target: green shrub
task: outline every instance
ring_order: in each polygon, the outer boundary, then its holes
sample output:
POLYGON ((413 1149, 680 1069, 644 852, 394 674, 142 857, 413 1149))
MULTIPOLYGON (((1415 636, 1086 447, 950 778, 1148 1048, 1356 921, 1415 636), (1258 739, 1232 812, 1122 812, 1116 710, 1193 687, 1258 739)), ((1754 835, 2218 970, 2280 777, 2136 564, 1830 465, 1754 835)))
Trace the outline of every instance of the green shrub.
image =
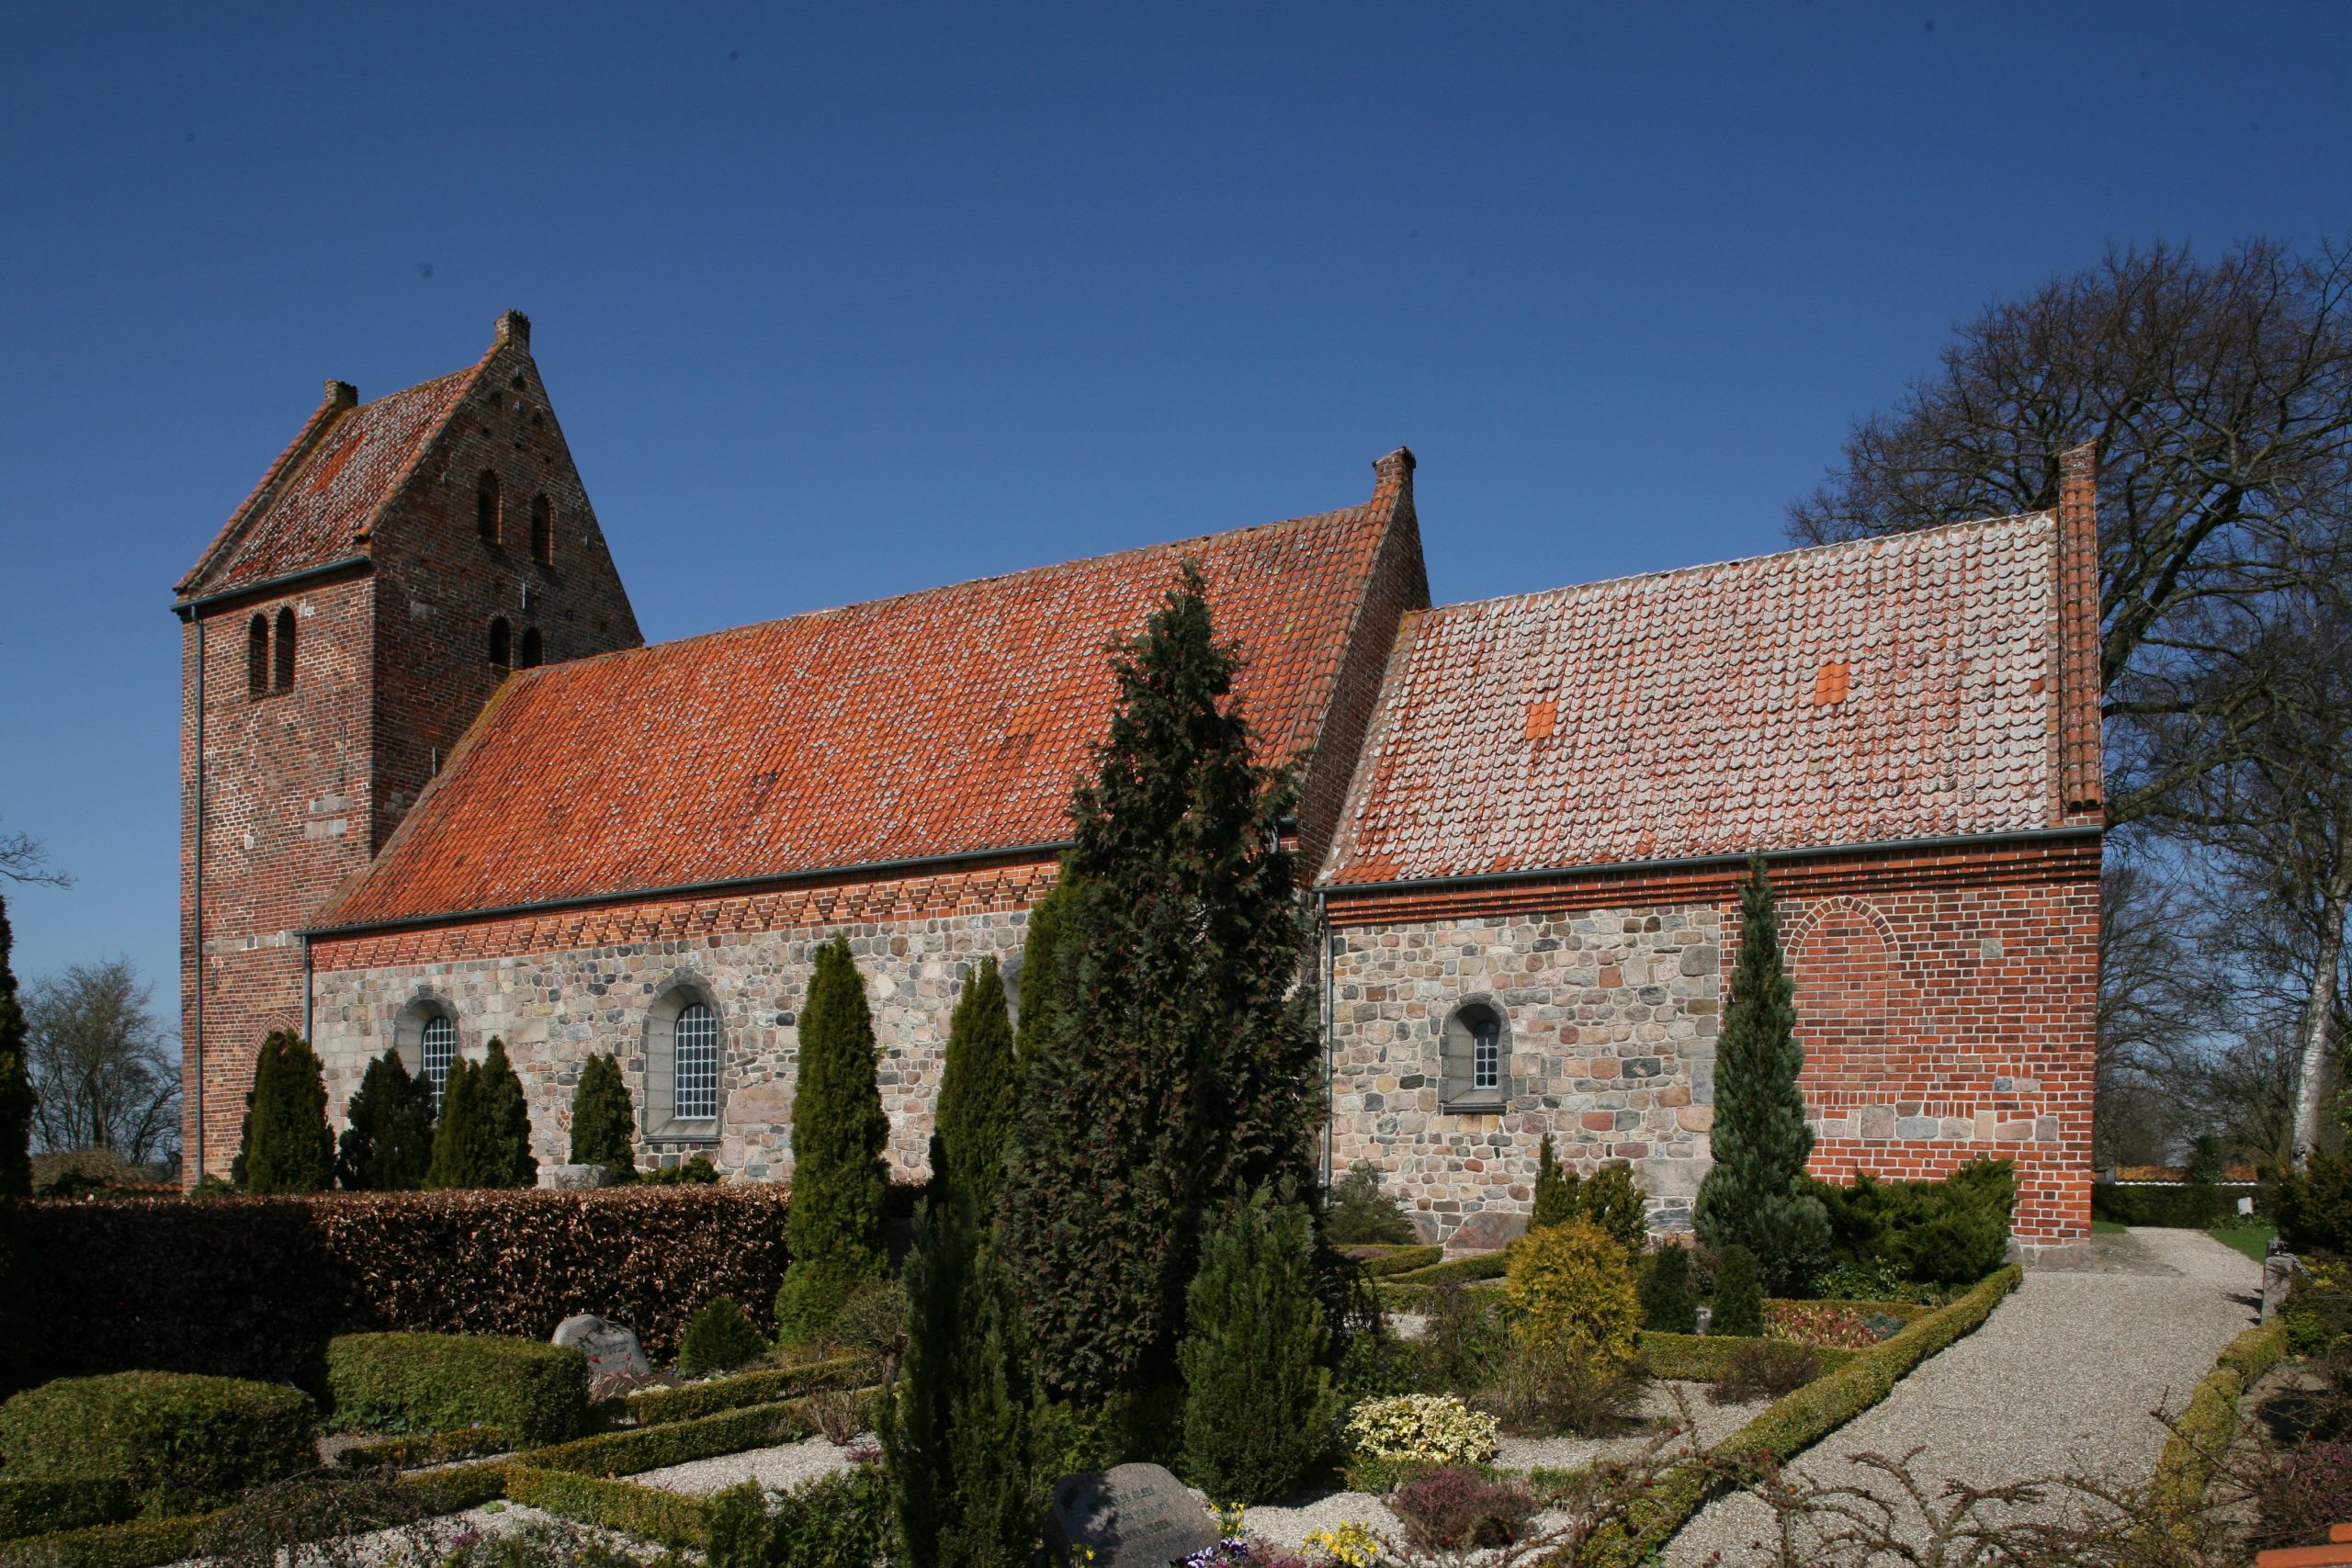
POLYGON ((139 1500, 127 1480, 112 1476, 85 1476, 51 1479, 17 1479, 0 1476, 0 1540, 128 1520, 138 1512, 139 1500))
POLYGON ((1849 1275, 1883 1267, 1911 1281, 1934 1285, 1967 1285, 1998 1269, 2005 1258, 2015 1193, 2014 1166, 2005 1159, 1968 1162, 1941 1181, 1882 1181, 1859 1169, 1849 1186, 1809 1180, 1806 1190, 1822 1202, 1829 1224, 1835 1280, 1817 1276, 1813 1288, 1850 1291, 1856 1280, 1849 1275))
POLYGON ((1380 1244, 1408 1246, 1418 1241, 1418 1234, 1401 1201, 1384 1190, 1382 1172, 1369 1162, 1359 1162, 1331 1184, 1325 1198, 1323 1232, 1326 1242, 1336 1247, 1380 1244))
MULTIPOLYGON (((1640 1337, 1643 1365, 1652 1377, 1680 1382, 1713 1382, 1723 1377, 1730 1362, 1741 1347, 1760 1342, 1750 1337, 1713 1335, 1704 1336, 1646 1332, 1640 1337)), ((1847 1349, 1815 1348, 1820 1367, 1825 1371, 1839 1367, 1863 1352, 1847 1349)))
POLYGON ((1504 1361, 1499 1378, 1479 1396, 1478 1405, 1497 1416, 1502 1431, 1516 1436, 1557 1436, 1611 1437, 1624 1431, 1638 1417, 1643 1401, 1643 1385, 1631 1361, 1600 1355, 1576 1341, 1541 1340, 1516 1346, 1504 1361))
POLYGON ((1430 1392, 1470 1391, 1485 1387, 1498 1375, 1511 1344, 1504 1321, 1502 1292, 1468 1289, 1454 1281, 1428 1291, 1422 1303, 1424 1332, 1412 1346, 1420 1362, 1420 1387, 1430 1392))
POLYGON ((1562 1168, 1556 1160, 1553 1137, 1547 1131, 1542 1138, 1539 1153, 1539 1165, 1528 1229, 1532 1232, 1566 1223, 1578 1216, 1581 1177, 1574 1168, 1562 1168))
POLYGON ((652 1168, 637 1173, 635 1179, 643 1184, 659 1187, 669 1186, 715 1185, 720 1181, 720 1172, 707 1156, 698 1154, 674 1166, 652 1168))
POLYGON ((590 1055, 581 1069, 571 1102, 569 1155, 570 1164, 605 1166, 614 1181, 626 1181, 635 1177, 634 1129, 636 1121, 632 1100, 616 1055, 602 1053, 590 1055))
POLYGON ((979 1224, 988 1224, 995 1212, 1019 1098, 1013 1032, 998 962, 992 954, 966 974, 952 1016, 944 1058, 932 1147, 933 1201, 944 1202, 953 1185, 969 1190, 979 1224))
POLYGON ((2150 1488, 2150 1501, 2160 1516, 2178 1525, 2192 1521, 2199 1516, 2216 1458, 2229 1447, 2238 1427, 2240 1396, 2275 1366, 2290 1349, 2287 1320, 2276 1318, 2245 1331, 2222 1350, 2215 1365, 2193 1393, 2163 1448, 2150 1488))
POLYGON ((1388 1254, 1361 1259, 1361 1268, 1365 1276, 1375 1279, 1409 1273, 1427 1269, 1442 1261, 1442 1249, 1435 1245, 1402 1247, 1388 1254))
POLYGON ((1639 1257, 1647 1241, 1646 1196, 1635 1181, 1629 1165, 1616 1163, 1603 1166, 1582 1184, 1577 1196, 1578 1214, 1618 1242, 1632 1256, 1639 1257))
POLYGON ((741 1451, 799 1441, 818 1430, 807 1398, 726 1410, 698 1418, 594 1435, 537 1450, 526 1458, 530 1467, 591 1475, 627 1475, 741 1451))
POLYGON ((1639 1286, 1643 1327, 1651 1332, 1690 1334, 1695 1325, 1695 1304, 1690 1292, 1689 1248, 1670 1243, 1662 1246, 1647 1259, 1642 1270, 1639 1286))
POLYGON ((700 1377, 711 1372, 733 1370, 763 1355, 768 1348, 767 1342, 734 1299, 722 1295, 710 1300, 689 1318, 681 1340, 679 1372, 685 1377, 700 1377))
POLYGON ((1276 1203, 1262 1190, 1227 1211, 1207 1235, 1187 1297, 1187 1331, 1177 1358, 1188 1390, 1184 1423, 1184 1468, 1187 1479, 1221 1503, 1269 1503, 1291 1492, 1327 1442, 1335 1406, 1325 1355, 1330 1335, 1316 1292, 1310 1218, 1303 1206, 1276 1203))
POLYGON ((772 1404, 795 1398, 816 1390, 855 1387, 873 1381, 876 1371, 873 1360, 862 1355, 846 1355, 790 1368, 752 1371, 674 1388, 652 1387, 626 1395, 626 1407, 640 1427, 675 1423, 755 1404, 772 1404))
POLYGON ((1779 1399, 1804 1385, 1820 1373, 1822 1363, 1817 1349, 1784 1339, 1739 1339, 1715 1377, 1712 1397, 1719 1404, 1739 1404, 1760 1398, 1779 1399))
POLYGON ((865 987, 845 937, 838 937, 820 948, 798 1025, 797 1086, 793 1132, 793 1201, 787 1219, 789 1264, 775 1303, 779 1337, 786 1346, 812 1344, 828 1329, 840 1307, 859 1286, 886 1273, 885 1213, 887 1174, 882 1156, 889 1128, 878 1097, 875 1037, 865 987))
POLYGON ((0 1201, 30 1196, 29 1129, 37 1103, 28 1068, 27 1027, 11 964, 12 936, 4 898, 0 898, 0 1201))
POLYGON ((1747 1247, 1735 1245, 1723 1250, 1717 1269, 1709 1333, 1759 1337, 1764 1332, 1763 1292, 1757 1258, 1747 1247))
POLYGON ((232 1163, 234 1182, 246 1191, 258 1194, 310 1192, 326 1190, 334 1179, 334 1145, 326 1117, 326 1098, 321 1061, 302 1037, 286 1030, 268 1034, 257 1057, 238 1152, 232 1163))
POLYGON ((383 1333, 342 1336, 330 1342, 327 1352, 327 1382, 334 1423, 342 1428, 391 1433, 452 1430, 479 1424, 501 1427, 522 1448, 561 1441, 580 1434, 586 1421, 586 1358, 577 1348, 495 1336, 383 1333))
POLYGON ((2281 1173, 2277 1179, 2273 1205, 2281 1240, 2293 1251, 2352 1252, 2352 1150, 2334 1152, 2312 1151, 2303 1170, 2281 1173))
POLYGON ((502 1456, 515 1447, 512 1438, 502 1427, 483 1425, 454 1429, 407 1434, 365 1442, 337 1450, 334 1462, 344 1469, 366 1470, 380 1468, 406 1469, 446 1464, 459 1460, 502 1456))
POLYGON ((881 1466, 868 1464, 822 1477, 769 1501, 755 1483, 747 1483, 713 1495, 707 1503, 709 1568, 868 1568, 890 1555, 893 1540, 888 1487, 881 1466))
POLYGON ((1391 1283, 1421 1286, 1463 1283, 1502 1279, 1507 1271, 1508 1251, 1498 1250, 1467 1255, 1421 1269, 1391 1277, 1391 1283))
POLYGON ((347 1126, 341 1138, 337 1158, 337 1179, 349 1190, 403 1190, 420 1188, 430 1161, 433 1121, 430 1083, 411 1077, 396 1048, 390 1048, 368 1065, 360 1088, 347 1105, 347 1126))
POLYGON ((311 1398, 297 1390, 260 1383, 174 1373, 130 1372, 93 1378, 58 1380, 16 1395, 0 1406, 0 1462, 12 1481, 98 1476, 127 1483, 148 1518, 191 1512, 224 1505, 248 1487, 313 1469, 316 1413, 311 1398))
POLYGON ((1525 1235, 1510 1248, 1504 1292, 1514 1314, 1513 1334, 1522 1351, 1537 1346, 1573 1349, 1601 1363, 1622 1368, 1635 1356, 1641 1308, 1632 1268, 1622 1244, 1586 1220, 1577 1219, 1525 1235))
POLYGON ((515 1464, 509 1472, 505 1493, 511 1501, 571 1520, 680 1548, 700 1548, 707 1539, 707 1506, 702 1499, 619 1479, 515 1464))

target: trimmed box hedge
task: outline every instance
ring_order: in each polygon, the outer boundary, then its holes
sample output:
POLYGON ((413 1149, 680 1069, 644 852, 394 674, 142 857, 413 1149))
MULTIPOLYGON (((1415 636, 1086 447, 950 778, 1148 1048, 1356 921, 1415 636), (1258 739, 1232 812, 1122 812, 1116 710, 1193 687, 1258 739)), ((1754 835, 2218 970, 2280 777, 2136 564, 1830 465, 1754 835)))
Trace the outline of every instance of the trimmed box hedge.
POLYGON ((2239 1402, 2245 1392, 2278 1363, 2288 1349, 2288 1327, 2284 1317, 2275 1317, 2238 1336, 2221 1353, 2215 1364, 2195 1390, 2163 1447, 2151 1485, 2150 1503, 2169 1529, 2188 1528, 2200 1508, 2216 1458, 2227 1448, 2237 1430, 2239 1402))
POLYGON ((874 1381, 878 1370, 871 1358, 851 1354, 792 1368, 757 1371, 677 1387, 643 1389, 626 1396, 626 1408, 641 1427, 684 1421, 745 1406, 786 1401, 820 1389, 854 1388, 874 1381))
POLYGON ((225 1505, 251 1486, 300 1473, 315 1467, 316 1410, 310 1397, 298 1390, 268 1384, 169 1372, 126 1372, 99 1377, 59 1380, 17 1394, 0 1405, 0 1461, 11 1481, 114 1478, 128 1485, 142 1516, 155 1519, 225 1505))
POLYGON ((594 1475, 624 1475, 802 1439, 819 1429, 805 1399, 743 1407, 697 1418, 593 1436, 533 1452, 527 1462, 534 1468, 594 1475))
POLYGON ((1507 1270, 1508 1254, 1504 1249, 1469 1255, 1390 1276, 1390 1283, 1430 1286, 1501 1279, 1507 1270))
POLYGON ((497 1427, 519 1447, 530 1448, 579 1437, 587 1427, 587 1358, 579 1348, 508 1337, 412 1333, 379 1333, 340 1336, 328 1344, 326 1382, 334 1424, 343 1428, 391 1433, 446 1432, 476 1426, 497 1427))
POLYGON ((118 1477, 84 1476, 46 1479, 16 1479, 0 1476, 0 1540, 124 1521, 138 1511, 138 1497, 127 1482, 118 1477))
MULTIPOLYGON (((1847 1362, 1772 1404, 1708 1452, 1711 1460, 1748 1463, 1766 1454, 1783 1461, 1808 1448, 1880 1402, 1917 1365, 1976 1328, 2022 1280, 2022 1269, 2009 1263, 1950 1304, 1927 1315, 1870 1349, 1852 1352, 1847 1362)), ((1724 1484, 1708 1467, 1688 1464, 1671 1472, 1634 1506, 1639 1525, 1631 1536, 1616 1529, 1596 1537, 1579 1556, 1579 1568, 1625 1568, 1654 1560, 1670 1539, 1724 1484)))
POLYGON ((518 1461, 506 1480, 509 1499, 582 1523, 650 1540, 670 1547, 700 1549, 707 1545, 708 1534, 705 1504, 700 1498, 618 1479, 538 1467, 518 1461))
POLYGON ((1381 1255, 1365 1258, 1360 1260, 1363 1273, 1371 1278, 1380 1278, 1408 1273, 1437 1265, 1442 1261, 1442 1248, 1435 1245, 1399 1247, 1381 1255))
POLYGON ((448 1463, 457 1460, 496 1457, 509 1453, 515 1446, 503 1429, 487 1425, 452 1430, 410 1434, 356 1445, 340 1450, 334 1456, 337 1466, 347 1469, 395 1468, 411 1469, 448 1463))
MULTIPOLYGON (((1644 1366, 1655 1377, 1675 1381, 1713 1382, 1723 1375, 1734 1353, 1742 1346, 1762 1343, 1782 1344, 1787 1341, 1736 1336, 1705 1336, 1645 1331, 1640 1334, 1640 1353, 1644 1366)), ((1862 1350, 1814 1347, 1822 1375, 1842 1366, 1862 1350)))
POLYGON ((31 1368, 41 1377, 153 1369, 315 1382, 327 1339, 341 1333, 390 1330, 502 1334, 543 1340, 564 1316, 586 1311, 629 1324, 654 1358, 673 1354, 686 1316, 714 1295, 729 1294, 757 1314, 768 1312, 785 1268, 786 1188, 749 1182, 711 1186, 333 1194, 297 1197, 33 1201, 17 1205, 28 1255, 31 1368))

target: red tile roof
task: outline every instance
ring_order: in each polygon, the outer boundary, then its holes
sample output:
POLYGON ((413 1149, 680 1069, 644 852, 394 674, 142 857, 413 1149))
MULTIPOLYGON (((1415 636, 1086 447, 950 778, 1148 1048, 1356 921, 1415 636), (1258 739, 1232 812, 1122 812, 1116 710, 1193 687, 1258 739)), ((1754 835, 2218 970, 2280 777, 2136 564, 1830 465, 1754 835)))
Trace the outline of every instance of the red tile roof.
POLYGON ((409 920, 468 911, 1044 844, 1068 839, 1070 788, 1107 728, 1114 690, 1106 647, 1138 630, 1190 557, 1202 564, 1220 637, 1239 641, 1248 662, 1238 686, 1265 758, 1287 760, 1312 747, 1330 700, 1349 627, 1394 510, 1394 486, 1383 485, 1372 505, 995 578, 535 670, 511 677, 375 862, 316 921, 322 928, 409 920))
POLYGON ((2023 829, 2053 825, 2055 521, 2034 513, 1431 610, 1400 637, 1339 837, 1321 880, 1340 886, 2023 829))
POLYGON ((220 592, 364 554, 368 529, 402 476, 458 399, 473 371, 469 368, 359 406, 338 408, 332 398, 235 514, 179 586, 182 595, 220 592))

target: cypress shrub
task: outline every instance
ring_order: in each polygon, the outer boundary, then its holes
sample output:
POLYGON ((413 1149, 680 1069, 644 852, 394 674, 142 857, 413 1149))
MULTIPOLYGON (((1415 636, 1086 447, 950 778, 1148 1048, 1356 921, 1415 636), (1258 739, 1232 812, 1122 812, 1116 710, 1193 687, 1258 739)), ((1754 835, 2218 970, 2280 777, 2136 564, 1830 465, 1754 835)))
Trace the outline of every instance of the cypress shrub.
POLYGON ((1540 1145, 1539 1167, 1528 1229, 1532 1231, 1552 1227, 1576 1218, 1579 1211, 1580 1175, 1572 1169, 1564 1169, 1556 1161, 1553 1136, 1547 1131, 1540 1145))
POLYGON ((0 1461, 11 1479, 32 1480, 92 1476, 117 1479, 128 1485, 149 1518, 212 1509, 232 1501, 246 1488, 315 1469, 315 1409, 309 1396, 292 1388, 220 1378, 139 1371, 99 1377, 56 1380, 16 1395, 0 1406, 0 1461))
POLYGON ((1054 1027, 1069 930, 1078 899, 1078 885, 1066 855, 1055 886, 1028 912, 1018 987, 1017 1061, 1023 1066, 1035 1056, 1054 1027))
POLYGON ((1014 1039, 998 961, 990 955, 967 974, 951 1020, 937 1106, 932 1174, 934 1203, 944 1201, 952 1187, 971 1192, 978 1222, 987 1224, 995 1212, 1017 1100, 1014 1069, 1014 1039))
POLYGON ((917 1241, 906 1269, 907 1342, 890 1395, 881 1402, 880 1438, 888 1454, 893 1506, 910 1568, 994 1568, 1027 1561, 1048 1482, 1034 1458, 1031 1427, 1033 1391, 1026 1371, 1023 1316, 997 1233, 979 1228, 972 1195, 960 1189, 918 1223, 917 1241))
POLYGON ((344 1189, 356 1190, 409 1190, 421 1187, 430 1163, 433 1142, 433 1111, 429 1084, 410 1075, 396 1048, 388 1048, 382 1056, 371 1061, 346 1110, 347 1127, 341 1137, 337 1160, 337 1177, 344 1189))
POLYGON ((1690 1292, 1689 1250, 1681 1246, 1667 1242, 1649 1259, 1642 1273, 1639 1287, 1643 1327, 1652 1333, 1691 1334, 1695 1325, 1695 1307, 1690 1292))
POLYGON ((722 1294, 705 1303, 689 1318, 682 1337, 679 1358, 679 1372, 685 1377, 699 1377, 711 1372, 732 1370, 756 1359, 767 1351, 767 1342, 736 1301, 722 1294))
POLYGON ((1713 1165, 1702 1183, 1693 1212, 1698 1235, 1719 1250, 1739 1246, 1752 1252, 1767 1286, 1777 1294, 1795 1295, 1828 1259, 1831 1241, 1824 1205, 1804 1188, 1806 1162, 1815 1140, 1804 1119, 1799 1076, 1804 1056, 1795 1035, 1794 987, 1783 965, 1774 900, 1762 860, 1758 857, 1741 891, 1741 942, 1716 1052, 1715 1118, 1712 1136, 1713 1165))
POLYGON ((514 1072, 502 1040, 492 1037, 479 1081, 484 1121, 490 1131, 488 1148, 489 1168, 496 1177, 481 1184, 488 1187, 526 1188, 536 1186, 538 1163, 533 1152, 527 1101, 518 1076, 514 1072))
POLYGON ((1709 1333, 1715 1335, 1760 1336, 1764 1331, 1764 1292, 1759 1264, 1753 1251, 1736 1243, 1724 1249, 1718 1261, 1709 1333))
POLYGON ((829 1328, 842 1303, 860 1286, 887 1273, 885 1215, 887 1172, 882 1157, 888 1131, 878 1091, 874 1035, 864 984, 844 936, 820 946, 801 1016, 793 1134, 792 1201, 787 1218, 788 1266, 775 1303, 780 1339, 788 1346, 812 1343, 829 1328))
POLYGON ((330 1187, 334 1178, 334 1145, 326 1116, 327 1100, 321 1062, 305 1040, 291 1032, 279 1031, 267 1035, 259 1053, 235 1167, 237 1183, 247 1192, 264 1194, 319 1191, 330 1187))
POLYGON ((424 1186, 435 1190, 527 1188, 536 1184, 537 1162, 531 1151, 528 1112, 520 1081, 511 1067, 502 1039, 492 1038, 483 1063, 452 1062, 443 1090, 441 1111, 424 1186))
POLYGON ((1578 1214, 1626 1247, 1630 1256, 1639 1258, 1648 1239, 1645 1196, 1626 1164, 1605 1165, 1582 1184, 1578 1194, 1578 1214))
POLYGON ((17 997, 17 985, 11 965, 12 932, 7 918, 5 898, 0 898, 0 1201, 30 1196, 29 1134, 35 1101, 28 1074, 27 1024, 17 997))
POLYGON ((616 1055, 606 1053, 591 1055, 582 1069, 571 1103, 569 1157, 572 1165, 604 1165, 616 1183, 631 1179, 635 1173, 633 1102, 616 1055))
POLYGON ((429 1190, 465 1190, 497 1185, 481 1179, 484 1134, 480 1067, 460 1055, 450 1063, 440 1093, 439 1113, 424 1187, 429 1190))
POLYGON ((474 1334, 362 1333, 335 1337, 326 1348, 326 1382, 335 1426, 346 1429, 396 1433, 447 1431, 481 1424, 497 1427, 524 1448, 576 1438, 586 1427, 587 1359, 579 1349, 514 1337, 474 1334))
POLYGON ((1369 1161, 1360 1162, 1333 1182, 1327 1195, 1323 1217, 1323 1233, 1327 1243, 1340 1247, 1370 1244, 1409 1246, 1419 1241, 1418 1232, 1399 1201, 1384 1190, 1382 1172, 1369 1161))
POLYGON ((1310 937, 1281 829, 1291 811, 1287 779, 1253 763, 1249 727, 1232 692, 1238 654, 1216 639, 1200 571, 1191 564, 1142 632, 1113 655, 1119 699, 1091 780, 1081 784, 1071 804, 1076 842, 1064 863, 1076 889, 1056 957, 1050 1015, 1031 1043, 1002 1215, 1042 1376, 1052 1392, 1086 1403, 1164 1383, 1181 1335, 1200 1220, 1261 1186, 1301 1192, 1314 1178, 1309 1150, 1319 1120, 1317 1005, 1306 975, 1310 937))
POLYGON ((1325 1359, 1329 1336, 1315 1278, 1312 1228, 1303 1205, 1272 1203, 1263 1190, 1228 1209, 1203 1243, 1200 1266, 1188 1289, 1187 1331, 1178 1354, 1186 1386, 1183 1461, 1187 1480, 1221 1503, 1267 1503, 1289 1494, 1328 1444, 1337 1404, 1325 1359))

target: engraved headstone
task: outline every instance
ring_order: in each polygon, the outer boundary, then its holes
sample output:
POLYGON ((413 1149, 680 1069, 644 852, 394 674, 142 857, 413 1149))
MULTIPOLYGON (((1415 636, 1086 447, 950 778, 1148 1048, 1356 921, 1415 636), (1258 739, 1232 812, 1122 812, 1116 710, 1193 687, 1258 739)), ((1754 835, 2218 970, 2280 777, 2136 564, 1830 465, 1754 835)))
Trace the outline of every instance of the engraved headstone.
POLYGON ((1216 1545, 1221 1537, 1214 1516, 1167 1469, 1154 1464, 1128 1463, 1102 1472, 1067 1476, 1055 1484, 1046 1522, 1046 1540, 1052 1561, 1066 1563, 1091 1550, 1091 1568, 1160 1568, 1196 1551, 1216 1545))
POLYGON ((567 1318, 556 1327, 550 1341, 557 1346, 575 1346, 586 1355, 590 1378, 622 1376, 639 1378, 650 1376, 651 1369, 634 1333, 625 1325, 584 1313, 567 1318))

